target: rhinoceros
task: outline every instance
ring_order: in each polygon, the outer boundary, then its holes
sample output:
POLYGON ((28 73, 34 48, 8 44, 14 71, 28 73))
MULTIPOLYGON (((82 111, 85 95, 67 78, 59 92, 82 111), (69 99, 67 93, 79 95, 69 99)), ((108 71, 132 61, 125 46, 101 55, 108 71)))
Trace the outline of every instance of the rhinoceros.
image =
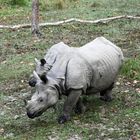
POLYGON ((70 114, 75 107, 81 114, 84 110, 84 106, 81 99, 82 95, 86 94, 87 95, 93 94, 100 92, 101 98, 102 100, 109 101, 112 99, 111 94, 112 89, 120 68, 123 62, 123 54, 120 48, 115 45, 103 37, 99 37, 80 48, 70 48, 54 63, 52 68, 46 74, 38 75, 34 70, 33 74, 37 81, 36 86, 35 84, 36 91, 31 98, 31 100, 27 101, 26 110, 27 108, 27 114, 29 118, 34 118, 39 116, 45 111, 49 108, 54 106, 58 102, 60 95, 66 95, 67 99, 65 100, 62 115, 58 119, 58 123, 63 123, 70 120, 70 114))
MULTIPOLYGON (((59 43, 58 43, 52 46, 47 52, 43 59, 37 60, 35 57, 35 64, 36 62, 35 71, 36 71, 38 75, 42 75, 43 73, 47 73, 52 67, 54 63, 58 60, 60 59, 58 58, 63 56, 61 55, 63 55, 69 50, 69 46, 64 43, 65 42, 61 42, 59 43)), ((31 74, 29 81, 29 85, 32 87, 34 87, 37 81, 35 77, 32 75, 31 74)))

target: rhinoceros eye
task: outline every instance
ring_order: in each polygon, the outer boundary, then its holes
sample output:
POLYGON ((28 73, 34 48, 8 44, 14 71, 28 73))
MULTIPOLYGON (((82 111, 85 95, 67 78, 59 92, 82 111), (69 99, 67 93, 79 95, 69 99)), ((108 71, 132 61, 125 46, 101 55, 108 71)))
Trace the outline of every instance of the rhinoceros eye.
POLYGON ((43 102, 43 98, 39 98, 39 102, 43 102))

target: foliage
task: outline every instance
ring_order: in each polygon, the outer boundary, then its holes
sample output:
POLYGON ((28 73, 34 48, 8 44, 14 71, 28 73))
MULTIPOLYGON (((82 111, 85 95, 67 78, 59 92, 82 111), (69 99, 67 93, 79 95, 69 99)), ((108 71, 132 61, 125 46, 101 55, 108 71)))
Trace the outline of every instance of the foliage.
POLYGON ((6 5, 13 5, 11 6, 17 5, 22 6, 27 5, 28 1, 29 0, 0 0, 0 3, 6 5))
POLYGON ((128 78, 132 79, 136 79, 140 80, 140 55, 139 57, 133 58, 128 59, 124 64, 124 65, 121 70, 121 73, 127 77, 128 78))
POLYGON ((71 5, 76 4, 74 3, 78 1, 76 0, 53 0, 49 1, 45 0, 41 0, 39 1, 40 5, 40 9, 45 11, 48 10, 46 11, 53 10, 55 9, 56 10, 61 10, 67 8, 71 5))
POLYGON ((44 0, 40 0, 39 3, 40 5, 40 9, 46 11, 47 9, 47 11, 51 9, 63 9, 65 6, 65 0, 54 0, 50 1, 44 0))

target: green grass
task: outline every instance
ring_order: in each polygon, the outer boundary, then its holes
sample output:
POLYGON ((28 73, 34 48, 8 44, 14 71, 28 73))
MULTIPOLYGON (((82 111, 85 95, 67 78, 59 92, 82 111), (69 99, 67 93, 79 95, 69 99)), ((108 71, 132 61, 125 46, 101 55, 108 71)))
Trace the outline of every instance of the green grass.
POLYGON ((121 73, 128 78, 136 80, 136 79, 139 80, 140 80, 140 71, 139 73, 140 69, 140 57, 135 57, 137 58, 131 58, 124 63, 124 65, 121 70, 121 73))
MULTIPOLYGON (((120 19, 106 24, 99 24, 95 25, 89 24, 71 24, 60 26, 49 26, 45 28, 41 28, 44 38, 37 40, 31 36, 31 30, 29 29, 12 30, 0 29, 0 139, 14 139, 12 140, 27 139, 36 140, 51 139, 55 138, 65 140, 78 137, 84 140, 94 139, 95 140, 107 139, 118 140, 128 140, 132 134, 140 138, 140 113, 139 109, 140 105, 139 98, 140 98, 139 93, 135 90, 139 87, 139 83, 133 84, 134 80, 140 80, 140 48, 139 50, 140 42, 140 24, 139 20, 120 19), (54 44, 62 41, 71 46, 76 47, 81 46, 94 39, 99 36, 103 36, 118 45, 123 50, 124 54, 128 59, 124 64, 120 73, 118 81, 121 85, 117 85, 113 91, 114 100, 110 103, 105 103, 94 97, 88 97, 87 109, 88 109, 86 113, 82 115, 77 115, 73 113, 71 121, 63 125, 59 125, 57 122, 57 118, 60 114, 62 109, 63 101, 58 102, 58 108, 56 112, 51 109, 46 112, 41 116, 33 120, 28 119, 26 115, 23 99, 31 96, 32 90, 28 85, 28 78, 34 68, 34 57, 40 58, 44 56, 47 48, 51 47, 54 44), (130 84, 126 85, 129 80, 130 84)), ((44 22, 55 21, 74 17, 84 19, 91 19, 91 20, 126 14, 135 15, 139 15, 140 11, 140 0, 117 0, 113 1, 109 0, 72 0, 70 1, 66 0, 63 9, 56 8, 55 1, 48 2, 48 7, 46 9, 41 6, 40 17, 40 22, 44 22)), ((5 25, 12 24, 17 24, 30 23, 31 7, 31 2, 27 5, 22 7, 20 6, 10 6, 6 5, 0 6, 0 23, 5 25)))

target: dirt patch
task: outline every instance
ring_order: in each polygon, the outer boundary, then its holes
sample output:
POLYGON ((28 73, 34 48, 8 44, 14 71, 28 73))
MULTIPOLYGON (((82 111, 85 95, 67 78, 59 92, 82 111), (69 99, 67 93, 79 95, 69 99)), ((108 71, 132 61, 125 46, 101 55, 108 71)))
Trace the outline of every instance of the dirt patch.
POLYGON ((127 39, 130 40, 134 41, 137 40, 137 42, 140 38, 140 29, 133 29, 135 30, 130 30, 128 34, 127 35, 127 39))

